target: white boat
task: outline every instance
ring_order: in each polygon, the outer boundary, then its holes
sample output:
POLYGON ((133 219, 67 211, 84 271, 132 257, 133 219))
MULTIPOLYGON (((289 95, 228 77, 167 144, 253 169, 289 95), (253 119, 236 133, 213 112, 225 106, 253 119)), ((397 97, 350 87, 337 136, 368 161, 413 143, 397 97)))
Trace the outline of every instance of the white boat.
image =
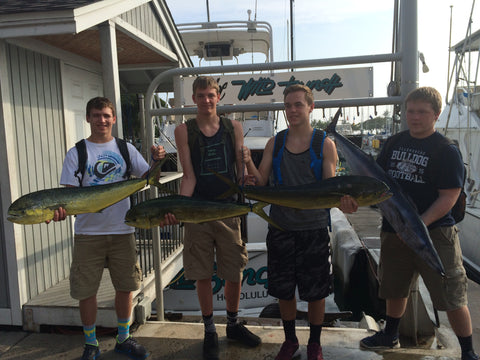
POLYGON ((469 26, 466 37, 450 49, 455 55, 452 68, 449 72, 449 79, 453 79, 451 85, 452 95, 437 121, 436 127, 438 131, 457 142, 467 169, 467 175, 464 189, 467 194, 467 205, 465 219, 457 224, 460 231, 459 233, 465 266, 470 278, 480 284, 480 248, 478 244, 478 232, 480 228, 480 201, 478 197, 480 189, 480 80, 478 76, 480 57, 480 29, 472 34, 470 20, 469 26))

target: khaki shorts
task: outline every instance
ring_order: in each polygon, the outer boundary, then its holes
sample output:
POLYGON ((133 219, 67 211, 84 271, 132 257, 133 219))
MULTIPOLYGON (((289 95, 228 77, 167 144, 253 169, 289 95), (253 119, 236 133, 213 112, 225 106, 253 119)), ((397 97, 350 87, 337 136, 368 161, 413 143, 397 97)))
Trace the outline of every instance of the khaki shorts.
POLYGON ((136 246, 134 234, 117 234, 113 235, 75 235, 74 240, 73 258, 70 271, 70 291, 72 298, 79 300, 86 299, 93 296, 97 293, 103 273, 104 267, 109 268, 111 279, 115 290, 125 292, 135 291, 140 287, 142 276, 141 270, 137 260, 136 246))
POLYGON ((233 282, 241 282, 243 271, 248 261, 248 256, 245 244, 241 239, 240 224, 240 217, 235 217, 222 220, 209 222, 201 224, 185 223, 185 232, 183 258, 185 274, 186 278, 192 280, 199 280, 211 278, 214 273, 214 262, 216 257, 217 268, 216 273, 219 278, 233 282))
POLYGON ((380 285, 379 296, 384 299, 404 298, 408 297, 410 288, 420 273, 428 290, 434 306, 437 310, 444 311, 455 310, 467 304, 467 279, 465 270, 463 266, 463 260, 456 226, 436 228, 430 231, 430 236, 445 269, 445 274, 444 278, 429 266, 393 233, 381 232, 381 255, 379 269, 380 285))

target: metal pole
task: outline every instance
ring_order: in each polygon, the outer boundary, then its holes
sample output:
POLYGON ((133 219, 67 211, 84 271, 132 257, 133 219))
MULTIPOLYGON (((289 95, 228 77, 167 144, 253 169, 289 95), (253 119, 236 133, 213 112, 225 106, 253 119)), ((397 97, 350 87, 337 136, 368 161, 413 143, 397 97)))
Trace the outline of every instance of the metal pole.
MULTIPOLYGON (((418 88, 418 71, 419 67, 418 52, 418 29, 417 6, 417 0, 401 0, 400 17, 400 44, 402 56, 401 71, 401 94, 404 99, 409 92, 417 88, 418 88)), ((405 104, 402 104, 401 111, 401 125, 400 130, 406 130, 407 128, 405 112, 405 104)))

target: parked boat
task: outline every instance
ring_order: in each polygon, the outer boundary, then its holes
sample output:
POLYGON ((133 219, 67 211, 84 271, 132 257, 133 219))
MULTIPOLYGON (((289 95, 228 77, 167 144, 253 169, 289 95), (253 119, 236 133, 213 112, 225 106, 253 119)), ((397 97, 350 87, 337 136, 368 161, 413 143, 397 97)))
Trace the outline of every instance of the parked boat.
POLYGON ((467 169, 465 188, 467 195, 467 205, 465 219, 457 224, 459 231, 465 267, 470 278, 480 284, 480 248, 478 244, 478 231, 480 227, 480 201, 478 197, 480 190, 480 81, 479 76, 480 52, 480 30, 472 32, 472 18, 469 19, 466 38, 451 47, 450 51, 454 53, 454 61, 448 77, 451 81, 447 93, 451 92, 451 97, 448 101, 437 122, 436 127, 438 131, 457 142, 467 169))

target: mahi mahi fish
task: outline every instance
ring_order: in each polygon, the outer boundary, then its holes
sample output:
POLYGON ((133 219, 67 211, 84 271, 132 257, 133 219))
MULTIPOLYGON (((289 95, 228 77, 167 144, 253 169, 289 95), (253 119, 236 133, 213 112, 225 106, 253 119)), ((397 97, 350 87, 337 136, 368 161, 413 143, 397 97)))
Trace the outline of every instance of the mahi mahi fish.
POLYGON ((263 210, 267 203, 258 202, 252 205, 220 201, 205 200, 179 195, 170 195, 145 201, 133 206, 127 213, 125 217, 125 223, 128 225, 146 229, 158 226, 165 220, 165 215, 169 213, 173 214, 178 221, 189 223, 200 223, 232 217, 244 215, 251 211, 255 213, 277 228, 282 229, 270 219, 263 210))
POLYGON ((61 207, 65 209, 67 215, 74 215, 86 213, 96 213, 116 203, 140 190, 148 184, 158 186, 157 177, 162 165, 166 159, 165 157, 162 161, 158 162, 150 172, 147 178, 140 178, 121 181, 103 185, 83 187, 65 187, 41 190, 24 195, 12 203, 9 208, 7 219, 12 222, 20 224, 36 224, 51 220, 53 219, 55 210, 61 207))
POLYGON ((215 174, 231 186, 231 190, 220 197, 226 197, 232 192, 242 193, 249 199, 266 202, 272 204, 299 209, 314 209, 339 207, 341 198, 346 195, 354 197, 359 206, 368 206, 376 204, 385 200, 392 196, 387 185, 383 182, 375 178, 368 176, 339 176, 326 179, 313 183, 297 186, 247 186, 239 187, 228 179, 220 174, 215 174))
POLYGON ((378 204, 382 214, 392 226, 395 231, 406 244, 430 266, 440 274, 444 275, 445 271, 441 261, 429 235, 427 228, 419 216, 415 206, 410 201, 399 186, 375 161, 352 142, 336 132, 336 125, 341 112, 340 108, 327 128, 326 131, 335 138, 337 148, 340 150, 353 174, 371 176, 376 178, 387 184, 393 194, 391 198, 378 204))

